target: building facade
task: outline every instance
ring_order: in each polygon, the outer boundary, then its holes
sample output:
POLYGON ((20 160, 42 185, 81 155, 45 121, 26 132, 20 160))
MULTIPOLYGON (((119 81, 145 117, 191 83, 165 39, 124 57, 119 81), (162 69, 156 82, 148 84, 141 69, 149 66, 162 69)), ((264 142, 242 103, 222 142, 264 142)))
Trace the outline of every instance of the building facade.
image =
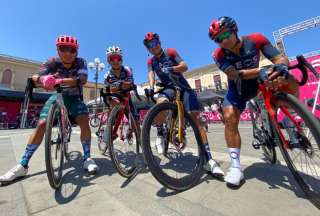
MULTIPOLYGON (((0 127, 7 127, 9 122, 14 122, 17 120, 16 118, 21 109, 21 105, 24 99, 24 93, 27 83, 27 79, 38 72, 42 62, 27 59, 6 55, 0 55, 0 127)), ((39 112, 47 98, 51 95, 45 90, 40 88, 38 88, 33 91, 40 94, 38 94, 37 100, 31 101, 29 105, 28 112, 31 116, 38 116, 39 112)), ((83 89, 83 94, 85 102, 95 99, 95 82, 87 82, 83 89)), ((99 83, 97 88, 103 88, 103 84, 99 83)), ((99 98, 99 92, 98 95, 99 98)))
MULTIPOLYGON (((26 86, 27 80, 28 78, 37 73, 42 63, 42 62, 26 59, 5 55, 0 55, 0 89, 8 89, 20 91, 24 91, 26 86)), ((83 89, 84 101, 86 102, 94 99, 95 95, 95 82, 87 82, 83 89)), ((38 88, 33 91, 40 92, 47 92, 43 89, 38 88)), ((98 83, 98 88, 103 88, 104 85, 102 83, 98 83)))

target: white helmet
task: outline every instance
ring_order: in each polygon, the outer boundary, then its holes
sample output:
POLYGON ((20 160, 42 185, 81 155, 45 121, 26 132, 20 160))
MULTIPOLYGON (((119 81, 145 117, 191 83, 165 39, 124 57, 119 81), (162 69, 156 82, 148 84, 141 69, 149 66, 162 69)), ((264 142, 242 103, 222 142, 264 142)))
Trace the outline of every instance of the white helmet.
POLYGON ((122 52, 121 48, 117 46, 112 46, 108 48, 107 47, 106 53, 107 57, 114 55, 118 55, 122 56, 123 53, 122 52))

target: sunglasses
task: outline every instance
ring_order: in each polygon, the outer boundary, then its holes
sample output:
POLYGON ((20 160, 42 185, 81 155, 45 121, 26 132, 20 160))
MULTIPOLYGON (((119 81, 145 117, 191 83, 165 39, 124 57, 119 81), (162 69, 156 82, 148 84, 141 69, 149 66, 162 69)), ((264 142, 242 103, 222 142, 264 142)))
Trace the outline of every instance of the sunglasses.
POLYGON ((59 51, 64 53, 67 52, 72 53, 73 54, 77 52, 77 49, 69 46, 60 46, 59 49, 59 51))
POLYGON ((114 55, 112 56, 111 56, 107 59, 111 62, 113 62, 117 60, 119 62, 123 61, 122 60, 122 57, 119 55, 114 55))
POLYGON ((224 39, 228 39, 232 34, 232 31, 227 31, 225 32, 220 34, 213 40, 217 43, 221 43, 224 39))
POLYGON ((159 40, 153 40, 149 41, 147 44, 146 42, 146 46, 149 50, 150 49, 157 47, 160 43, 159 40))

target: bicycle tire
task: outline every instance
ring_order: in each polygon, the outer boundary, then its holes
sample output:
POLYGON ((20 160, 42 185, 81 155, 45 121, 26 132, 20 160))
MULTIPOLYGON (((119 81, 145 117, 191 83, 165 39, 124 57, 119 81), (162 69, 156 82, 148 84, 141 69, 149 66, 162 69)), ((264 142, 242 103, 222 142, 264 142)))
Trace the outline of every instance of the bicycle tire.
MULTIPOLYGON (((134 175, 138 167, 135 164, 129 169, 122 167, 117 157, 117 153, 114 146, 113 139, 113 126, 115 123, 117 119, 118 115, 119 112, 124 109, 125 113, 124 114, 128 119, 132 118, 126 108, 121 104, 116 104, 111 111, 107 121, 106 137, 108 144, 109 148, 109 152, 111 160, 118 173, 122 176, 126 178, 129 178, 134 175)), ((136 139, 136 145, 139 145, 139 136, 135 129, 135 133, 136 139)))
POLYGON ((199 157, 196 167, 192 173, 188 176, 186 176, 181 179, 177 179, 173 178, 165 173, 157 164, 154 157, 152 155, 152 151, 150 143, 150 134, 149 132, 154 120, 158 113, 167 110, 171 110, 177 113, 177 105, 169 102, 165 102, 156 105, 151 108, 145 118, 143 122, 141 137, 142 139, 142 147, 145 160, 152 174, 161 184, 167 188, 177 191, 184 191, 191 188, 197 184, 204 173, 203 167, 205 162, 205 155, 204 148, 200 137, 200 133, 195 123, 191 117, 191 115, 186 112, 184 114, 184 118, 189 122, 191 127, 194 131, 199 153, 199 157))
POLYGON ((64 147, 62 147, 63 143, 62 141, 63 139, 63 134, 61 126, 61 118, 58 118, 57 123, 59 126, 59 131, 61 135, 61 139, 60 137, 61 143, 59 144, 56 145, 60 145, 60 154, 57 156, 60 157, 60 164, 58 172, 58 177, 55 177, 54 170, 52 163, 52 157, 53 157, 51 149, 52 145, 52 141, 51 137, 52 133, 52 129, 54 125, 55 121, 54 117, 56 112, 60 112, 60 106, 56 103, 55 103, 51 105, 51 106, 48 113, 48 116, 46 124, 45 135, 45 159, 47 175, 50 186, 54 189, 59 189, 62 183, 62 175, 64 159, 64 147))
MULTIPOLYGON (((296 113, 298 113, 310 130, 315 139, 318 148, 320 148, 320 125, 316 118, 309 112, 307 107, 302 104, 297 98, 289 94, 280 93, 276 95, 278 101, 285 104, 289 105, 296 113)), ((284 147, 279 135, 274 125, 272 124, 273 131, 276 137, 276 142, 278 142, 278 145, 287 165, 294 177, 296 181, 306 196, 310 201, 312 203, 320 210, 320 191, 312 191, 304 179, 305 177, 298 171, 291 158, 288 149, 284 147)), ((318 180, 318 184, 320 184, 320 181, 318 180)))

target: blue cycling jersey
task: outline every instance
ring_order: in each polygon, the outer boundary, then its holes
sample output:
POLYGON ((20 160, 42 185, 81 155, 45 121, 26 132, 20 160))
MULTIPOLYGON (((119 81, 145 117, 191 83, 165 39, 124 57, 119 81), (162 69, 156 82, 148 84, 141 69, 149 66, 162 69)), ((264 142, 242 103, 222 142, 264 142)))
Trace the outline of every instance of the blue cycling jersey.
MULTIPOLYGON (((177 65, 181 62, 183 61, 183 60, 178 53, 175 48, 169 48, 165 50, 164 50, 159 59, 155 56, 154 56, 148 60, 148 71, 154 71, 160 80, 162 84, 167 85, 171 85, 173 84, 169 77, 169 74, 165 72, 164 71, 163 69, 168 67, 172 67, 177 65)), ((179 77, 179 83, 181 84, 180 88, 185 89, 190 88, 190 87, 187 81, 183 76, 181 73, 174 73, 176 74, 174 75, 179 77)))
MULTIPOLYGON (((246 69, 259 68, 260 52, 261 51, 265 57, 271 60, 272 59, 280 54, 278 50, 271 44, 267 38, 260 33, 256 33, 246 36, 242 37, 242 45, 240 51, 240 56, 228 50, 220 48, 216 49, 213 55, 215 61, 217 66, 223 71, 224 71, 230 67, 234 67, 238 70, 246 69)), ((244 98, 255 92, 253 90, 258 89, 258 83, 256 77, 255 79, 242 80, 242 87, 241 92, 244 98)), ((228 79, 229 90, 237 92, 236 89, 236 83, 232 80, 228 79)))

